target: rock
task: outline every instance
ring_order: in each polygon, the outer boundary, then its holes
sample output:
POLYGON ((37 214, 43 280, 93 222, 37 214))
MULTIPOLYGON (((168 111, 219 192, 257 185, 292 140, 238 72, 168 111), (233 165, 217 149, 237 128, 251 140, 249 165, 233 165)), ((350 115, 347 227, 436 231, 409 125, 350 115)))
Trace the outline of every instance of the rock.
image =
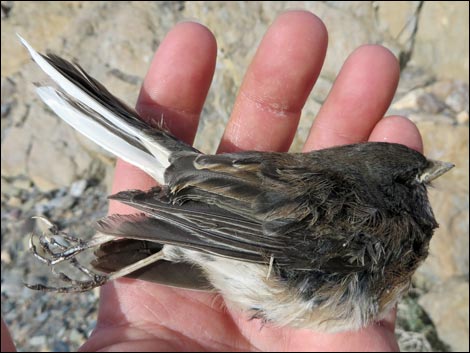
POLYGON ((400 78, 395 99, 396 100, 407 94, 411 91, 428 86, 434 82, 435 78, 432 73, 425 69, 408 63, 401 71, 400 78))
MULTIPOLYGON (((16 92, 16 86, 13 80, 6 78, 2 76, 1 81, 1 117, 3 118, 7 116, 10 112, 12 108, 16 101, 14 96, 16 92)), ((2 138, 3 136, 3 128, 2 130, 2 138)))
POLYGON ((315 84, 314 88, 312 91, 311 96, 317 103, 322 104, 326 99, 333 85, 332 81, 329 80, 322 76, 320 76, 315 84))
POLYGON ((377 2, 377 18, 381 29, 390 36, 390 40, 394 40, 403 47, 406 51, 410 51, 412 49, 414 34, 417 26, 418 18, 417 14, 420 6, 418 1, 403 1, 401 2, 377 2))
POLYGON ((17 197, 11 197, 8 201, 9 206, 14 207, 20 207, 22 203, 22 202, 21 198, 17 197))
POLYGON ((80 333, 78 330, 74 329, 73 329, 70 334, 70 340, 75 343, 78 344, 83 341, 86 337, 85 337, 84 333, 80 333))
POLYGON ((455 112, 460 112, 465 110, 468 111, 469 109, 469 89, 468 84, 457 80, 453 86, 453 89, 447 97, 446 96, 445 103, 455 112))
POLYGON ((428 123, 428 122, 440 125, 447 124, 451 125, 455 124, 455 120, 451 117, 447 115, 441 114, 431 114, 420 112, 412 112, 405 114, 401 114, 407 116, 412 122, 417 123, 428 123))
POLYGON ((458 113, 456 117, 457 122, 460 124, 468 124, 469 120, 469 112, 467 111, 463 111, 459 113, 458 113))
POLYGON ((446 99, 451 93, 455 88, 455 80, 445 79, 443 80, 438 80, 435 82, 427 86, 426 89, 427 92, 431 92, 436 96, 444 103, 446 99))
POLYGON ((419 97, 425 93, 424 89, 423 88, 420 88, 412 90, 396 101, 392 104, 391 108, 395 110, 417 110, 418 108, 418 101, 419 97))
POLYGON ((72 184, 70 188, 70 195, 74 197, 80 197, 83 193, 85 190, 87 186, 87 180, 81 179, 83 180, 79 180, 73 183, 72 184))
POLYGON ((211 117, 207 115, 205 120, 204 118, 199 127, 194 144, 196 148, 205 153, 216 153, 219 144, 219 140, 222 136, 225 128, 225 124, 224 119, 220 119, 218 123, 215 119, 215 121, 210 121, 211 117), (205 138, 205 136, 213 136, 213 138, 205 138))
POLYGON ((65 210, 69 209, 75 202, 75 201, 74 197, 70 194, 66 194, 64 195, 60 195, 51 199, 46 205, 46 209, 47 211, 56 209, 65 210))
POLYGON ((1 16, 2 20, 8 17, 12 8, 13 8, 13 1, 2 1, 1 4, 1 16))
POLYGON ((440 101, 439 101, 437 97, 431 93, 427 93, 420 95, 417 100, 418 109, 426 113, 437 114, 441 112, 445 108, 445 104, 440 101))
POLYGON ((426 88, 417 88, 407 93, 393 103, 387 112, 387 115, 400 115, 408 117, 411 120, 416 123, 425 122, 431 122, 441 124, 453 124, 456 122, 446 109, 447 107, 443 100, 435 95, 426 88))
POLYGON ((11 177, 19 175, 27 175, 27 156, 31 146, 31 132, 23 128, 13 127, 5 131, 5 137, 2 141, 1 148, 1 163, 2 167, 1 170, 2 176, 11 177))
POLYGON ((11 263, 12 259, 10 254, 9 251, 5 250, 1 250, 1 258, 2 264, 4 263, 8 265, 9 264, 11 263))
POLYGON ((452 348, 452 351, 469 351, 469 313, 468 309, 469 297, 469 285, 468 280, 461 278, 453 278, 437 286, 419 299, 419 304, 423 306, 435 325, 440 338, 452 348))
POLYGON ((468 275, 469 259, 469 245, 468 230, 469 208, 468 196, 469 190, 469 178, 468 174, 469 162, 468 158, 469 150, 469 132, 467 126, 459 125, 436 124, 431 122, 418 123, 418 127, 423 137, 425 154, 429 158, 453 162, 457 166, 448 173, 434 183, 434 187, 429 189, 430 198, 436 218, 440 225, 431 241, 430 248, 430 254, 422 266, 418 268, 417 277, 421 283, 425 283, 429 286, 446 280, 451 277, 461 275, 468 275))
POLYGON ((80 144, 73 129, 63 123, 49 111, 45 109, 30 110, 28 116, 24 118, 21 127, 13 127, 8 130, 2 144, 2 175, 8 177, 27 176, 42 190, 47 191, 66 186, 70 186, 73 182, 81 177, 97 177, 100 172, 99 162, 94 159, 80 144))
POLYGON ((428 69, 434 73, 437 77, 445 79, 460 79, 465 80, 468 84, 469 70, 469 31, 464 29, 468 29, 469 19, 469 9, 468 2, 456 2, 434 1, 432 2, 424 2, 420 14, 418 26, 411 60, 413 64, 428 69), (440 37, 444 40, 435 40, 440 37))
MULTIPOLYGON (((85 2, 78 1, 74 3, 45 3, 40 5, 32 3, 22 2, 16 3, 10 12, 8 21, 15 21, 15 26, 7 25, 3 26, 1 46, 2 52, 8 51, 10 58, 16 58, 13 60, 2 60, 1 65, 1 70, 2 76, 8 76, 20 70, 25 63, 29 62, 29 56, 19 42, 16 36, 16 32, 22 35, 27 35, 30 42, 34 44, 37 49, 43 50, 46 48, 51 48, 52 43, 58 39, 57 33, 63 33, 65 29, 70 26, 70 20, 75 18, 85 2), (32 21, 33 18, 42 20, 32 21)), ((2 26, 6 21, 2 20, 2 26)))
MULTIPOLYGON (((63 341, 58 340, 54 340, 53 345, 53 351, 58 352, 63 352, 70 351, 70 345, 63 341)), ((80 343, 76 346, 80 346, 81 345, 81 341, 80 343)))
POLYGON ((52 141, 44 139, 39 140, 35 140, 32 146, 28 159, 28 166, 29 176, 36 186, 42 190, 52 190, 62 186, 66 186, 71 185, 73 181, 77 178, 76 171, 76 167, 71 159, 61 151, 57 144, 52 141))
POLYGON ((43 346, 46 342, 46 336, 42 335, 38 335, 40 336, 36 336, 30 337, 30 344, 33 346, 43 346))
POLYGON ((29 190, 31 186, 31 182, 26 176, 22 176, 22 177, 15 178, 12 182, 13 186, 16 188, 23 190, 29 190))
POLYGON ((394 102, 389 109, 387 114, 397 114, 406 116, 416 123, 421 122, 429 122, 449 124, 456 124, 454 123, 465 124, 467 120, 468 110, 468 97, 469 95, 468 84, 461 81, 442 80, 425 87, 420 87, 412 90, 403 95, 394 102))
POLYGON ((417 352, 448 351, 448 347, 443 342, 439 340, 435 327, 423 308, 418 302, 419 297, 417 290, 412 289, 410 293, 406 295, 398 303, 395 334, 401 351, 408 352, 417 352))

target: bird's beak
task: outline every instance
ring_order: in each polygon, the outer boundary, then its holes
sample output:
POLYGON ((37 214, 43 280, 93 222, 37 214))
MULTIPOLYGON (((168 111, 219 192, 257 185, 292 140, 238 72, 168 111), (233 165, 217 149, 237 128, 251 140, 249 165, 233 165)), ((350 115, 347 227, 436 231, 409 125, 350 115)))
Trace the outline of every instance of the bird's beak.
POLYGON ((453 163, 439 161, 433 160, 429 160, 430 164, 428 168, 426 168, 423 172, 418 178, 421 183, 428 183, 444 174, 455 166, 453 163))

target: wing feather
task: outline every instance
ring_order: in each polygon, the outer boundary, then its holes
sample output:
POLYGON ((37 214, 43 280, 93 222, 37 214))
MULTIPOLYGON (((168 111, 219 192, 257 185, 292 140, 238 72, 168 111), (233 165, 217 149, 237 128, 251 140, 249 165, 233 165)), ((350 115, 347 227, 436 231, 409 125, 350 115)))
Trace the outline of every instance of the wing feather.
POLYGON ((258 221, 246 218, 215 206, 192 201, 181 204, 171 204, 159 187, 148 192, 136 191, 124 191, 110 197, 144 212, 136 215, 112 215, 98 222, 98 231, 107 234, 111 234, 139 240, 153 241, 158 243, 176 245, 231 258, 247 261, 267 263, 273 254, 282 253, 285 243, 281 237, 275 237, 264 234, 262 224, 258 221))

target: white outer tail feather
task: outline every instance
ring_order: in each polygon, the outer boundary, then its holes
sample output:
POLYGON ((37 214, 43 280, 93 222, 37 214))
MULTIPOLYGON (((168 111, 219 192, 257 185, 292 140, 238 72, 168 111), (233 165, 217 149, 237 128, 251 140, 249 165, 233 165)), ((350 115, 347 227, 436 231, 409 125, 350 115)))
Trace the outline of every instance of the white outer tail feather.
POLYGON ((33 59, 38 65, 64 92, 49 86, 39 86, 36 90, 41 99, 62 119, 78 131, 102 147, 125 161, 134 165, 143 170, 154 178, 159 184, 164 184, 164 171, 169 165, 170 151, 162 145, 157 143, 140 131, 115 115, 112 111, 103 106, 62 74, 50 64, 25 41, 18 33, 17 35, 33 59), (98 114, 111 124, 139 140, 152 154, 147 153, 133 146, 123 139, 106 129, 84 113, 71 105, 61 96, 65 96, 72 100, 76 100, 96 114, 98 114))
POLYGON ((66 122, 78 131, 108 151, 143 170, 154 178, 160 183, 163 183, 163 176, 164 168, 157 168, 158 164, 157 160, 151 155, 135 147, 103 127, 91 119, 86 115, 72 106, 60 96, 55 88, 48 86, 37 87, 36 90, 41 99, 60 117, 66 122))

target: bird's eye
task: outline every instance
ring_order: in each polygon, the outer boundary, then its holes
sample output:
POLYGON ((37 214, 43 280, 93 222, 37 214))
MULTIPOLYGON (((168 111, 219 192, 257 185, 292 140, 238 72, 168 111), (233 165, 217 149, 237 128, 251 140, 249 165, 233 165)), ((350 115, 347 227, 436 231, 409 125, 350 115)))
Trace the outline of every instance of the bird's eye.
POLYGON ((406 174, 401 173, 395 177, 395 182, 400 184, 407 185, 413 184, 419 177, 419 173, 404 173, 406 174), (413 176, 416 175, 416 177, 413 176))

